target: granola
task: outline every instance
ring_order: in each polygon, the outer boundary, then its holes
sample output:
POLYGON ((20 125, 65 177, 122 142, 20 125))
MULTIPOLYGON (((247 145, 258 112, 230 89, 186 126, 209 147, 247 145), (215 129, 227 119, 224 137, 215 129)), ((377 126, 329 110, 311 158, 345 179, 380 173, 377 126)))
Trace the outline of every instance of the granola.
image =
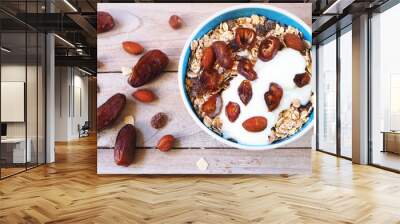
MULTIPOLYGON (((243 17, 223 22, 199 39, 192 41, 190 47, 191 51, 186 78, 186 88, 195 111, 207 127, 226 138, 235 142, 238 140, 224 135, 223 127, 229 122, 225 118, 230 111, 224 109, 228 102, 223 102, 224 91, 234 84, 234 79, 239 76, 244 77, 245 82, 254 83, 262 75, 255 72, 258 63, 272 61, 277 54, 285 49, 297 50, 305 62, 305 67, 302 73, 297 75, 297 82, 289 85, 302 84, 294 88, 311 88, 309 84, 311 77, 311 44, 304 39, 302 33, 294 27, 288 26, 258 15, 253 15, 249 17, 243 17)), ((249 130, 269 130, 264 138, 270 143, 286 138, 294 134, 306 123, 313 108, 312 90, 306 100, 292 99, 287 105, 285 95, 286 91, 290 92, 286 86, 271 82, 270 87, 266 86, 262 93, 265 99, 265 110, 276 114, 268 118, 268 122, 262 127, 249 130)), ((255 101, 249 93, 251 85, 243 90, 239 90, 238 95, 245 94, 247 102, 240 102, 240 111, 245 112, 248 101, 255 101)), ((258 92, 253 90, 254 97, 259 97, 258 92)), ((244 133, 245 128, 240 127, 244 133)))

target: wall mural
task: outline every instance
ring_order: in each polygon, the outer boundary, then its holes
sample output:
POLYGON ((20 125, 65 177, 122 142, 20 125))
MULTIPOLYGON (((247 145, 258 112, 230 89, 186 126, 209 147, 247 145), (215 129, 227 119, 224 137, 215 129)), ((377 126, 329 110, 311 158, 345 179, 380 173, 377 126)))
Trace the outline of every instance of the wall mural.
POLYGON ((311 54, 311 4, 115 4, 98 4, 97 30, 98 34, 98 73, 97 118, 98 174, 225 174, 310 173, 310 156, 314 117, 315 92, 313 86, 311 54))

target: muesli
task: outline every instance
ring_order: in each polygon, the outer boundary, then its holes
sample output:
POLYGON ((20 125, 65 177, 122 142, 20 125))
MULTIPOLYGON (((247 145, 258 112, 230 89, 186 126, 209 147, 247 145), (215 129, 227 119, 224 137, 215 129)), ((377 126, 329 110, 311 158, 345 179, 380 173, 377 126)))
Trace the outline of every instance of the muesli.
POLYGON ((241 144, 256 145, 266 145, 288 137, 296 133, 308 120, 313 107, 313 94, 311 82, 311 55, 310 50, 311 44, 304 39, 302 34, 294 27, 282 25, 263 16, 253 15, 249 17, 244 17, 223 22, 199 39, 191 41, 191 53, 188 65, 186 79, 186 88, 194 109, 205 125, 212 130, 225 138, 241 144))

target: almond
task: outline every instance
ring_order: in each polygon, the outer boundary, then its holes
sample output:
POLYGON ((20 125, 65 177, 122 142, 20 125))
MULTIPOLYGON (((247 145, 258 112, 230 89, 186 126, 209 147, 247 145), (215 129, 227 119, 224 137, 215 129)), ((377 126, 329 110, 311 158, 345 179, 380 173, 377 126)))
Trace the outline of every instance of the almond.
POLYGON ((246 120, 242 123, 243 128, 250 132, 259 132, 264 130, 267 126, 268 122, 266 118, 261 116, 254 116, 256 117, 252 117, 246 120))
POLYGON ((122 44, 123 49, 127 52, 131 54, 137 55, 143 53, 144 49, 139 43, 131 41, 124 41, 122 44))
POLYGON ((238 117, 240 113, 240 105, 236 103, 230 101, 226 106, 225 109, 226 116, 227 116, 230 122, 234 122, 238 117))
POLYGON ((284 35, 284 42, 287 47, 294 49, 301 52, 305 50, 305 46, 302 40, 298 35, 292 33, 288 33, 284 35))
POLYGON ((162 137, 159 141, 156 147, 161 151, 168 151, 173 147, 175 140, 175 138, 171 135, 166 135, 162 137))
POLYGON ((156 99, 156 95, 150 90, 146 89, 139 89, 132 93, 132 96, 137 100, 141 102, 148 103, 154 101, 156 99))

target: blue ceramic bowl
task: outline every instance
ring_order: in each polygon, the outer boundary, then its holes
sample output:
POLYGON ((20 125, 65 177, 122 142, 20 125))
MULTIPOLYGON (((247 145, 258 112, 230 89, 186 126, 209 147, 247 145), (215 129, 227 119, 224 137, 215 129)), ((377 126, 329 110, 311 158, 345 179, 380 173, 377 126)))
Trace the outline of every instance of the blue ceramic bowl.
POLYGON ((283 146, 299 138, 310 129, 312 129, 314 117, 314 110, 311 112, 309 120, 304 124, 302 128, 293 135, 289 137, 267 145, 246 145, 233 142, 222 137, 206 127, 197 115, 193 107, 185 87, 185 81, 190 53, 190 45, 192 41, 199 39, 211 30, 218 26, 221 22, 242 17, 248 17, 255 14, 264 16, 281 24, 289 25, 298 29, 303 35, 304 39, 311 43, 312 39, 311 28, 300 19, 287 11, 276 7, 260 4, 245 4, 237 6, 231 7, 220 11, 210 17, 197 27, 188 39, 181 53, 178 72, 178 77, 180 92, 184 105, 196 124, 211 136, 223 143, 236 148, 251 150, 256 150, 271 149, 283 146))

